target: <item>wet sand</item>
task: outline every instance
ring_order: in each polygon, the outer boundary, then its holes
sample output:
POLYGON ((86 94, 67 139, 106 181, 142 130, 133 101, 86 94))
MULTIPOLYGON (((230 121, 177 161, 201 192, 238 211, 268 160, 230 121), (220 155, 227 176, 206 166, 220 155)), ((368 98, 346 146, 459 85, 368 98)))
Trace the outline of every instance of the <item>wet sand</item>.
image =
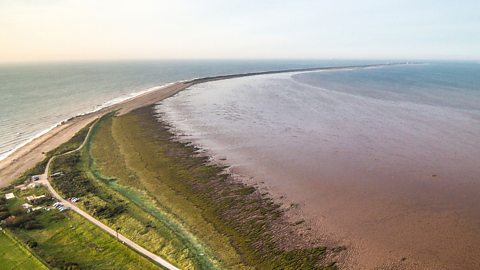
POLYGON ((207 149, 217 161, 232 165, 231 171, 247 182, 257 184, 288 205, 295 203, 300 205, 301 213, 321 239, 348 246, 346 259, 339 265, 346 269, 480 269, 480 185, 478 181, 480 176, 480 127, 478 115, 455 109, 425 105, 393 102, 362 97, 299 84, 287 76, 274 75, 221 81, 194 86, 175 97, 164 101, 156 107, 166 121, 171 122, 182 140, 191 141, 207 149))
MULTIPOLYGON (((283 196, 292 202, 300 204, 302 213, 322 237, 348 247, 347 261, 341 263, 347 269, 479 269, 480 265, 479 251, 480 239, 480 215, 478 211, 480 188, 472 175, 447 172, 450 168, 435 170, 439 176, 433 177, 431 170, 423 168, 424 161, 416 160, 420 167, 397 165, 398 171, 393 170, 386 174, 378 174, 373 177, 371 172, 362 172, 340 163, 329 162, 317 155, 309 160, 304 156, 295 161, 277 152, 271 163, 257 160, 251 162, 261 163, 261 170, 258 165, 252 169, 245 163, 232 170, 239 175, 254 175, 250 182, 263 181, 263 186, 278 197, 283 196), (465 183, 452 183, 451 179, 464 176, 465 183), (305 162, 301 170, 297 162, 305 162), (319 171, 311 169, 310 165, 317 167, 319 171), (393 180, 385 183, 385 179, 393 180), (281 163, 281 158, 287 162, 281 163)), ((262 159, 267 159, 266 155, 250 150, 241 155, 262 155, 262 159)), ((235 157, 228 156, 231 162, 236 161, 235 157)))

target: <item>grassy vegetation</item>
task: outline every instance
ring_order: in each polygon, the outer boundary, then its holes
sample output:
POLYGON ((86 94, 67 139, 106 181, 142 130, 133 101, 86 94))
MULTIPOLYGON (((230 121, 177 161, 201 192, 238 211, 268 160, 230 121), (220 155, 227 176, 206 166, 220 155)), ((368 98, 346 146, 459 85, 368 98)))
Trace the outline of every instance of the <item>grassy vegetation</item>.
POLYGON ((80 146, 84 141, 86 137, 88 134, 90 127, 94 124, 95 120, 93 122, 84 127, 75 134, 71 139, 54 149, 54 150, 47 152, 46 156, 49 158, 53 156, 62 154, 68 152, 72 151, 80 147, 80 146))
POLYGON ((51 182, 59 192, 60 191, 65 198, 76 197, 83 197, 82 202, 87 211, 91 212, 95 216, 99 218, 112 218, 124 212, 126 207, 124 201, 116 198, 107 192, 102 192, 102 188, 94 184, 82 169, 83 165, 81 159, 81 152, 74 152, 66 155, 56 157, 52 166, 52 171, 62 172, 63 175, 51 178, 51 182), (104 201, 104 203, 92 202, 96 196, 100 199, 104 201))
POLYGON ((75 269, 159 269, 156 265, 141 256, 101 230, 97 227, 76 214, 72 212, 68 213, 62 213, 52 210, 53 211, 43 213, 37 217, 44 227, 42 230, 17 230, 16 233, 23 241, 27 242, 33 239, 37 243, 34 249, 41 257, 45 259, 50 266, 61 269, 67 267, 75 269))
MULTIPOLYGON (((18 247, 31 252, 30 257, 24 255, 24 259, 32 257, 41 258, 49 268, 56 269, 158 269, 157 265, 135 252, 80 216, 73 212, 60 212, 54 208, 48 211, 44 208, 28 214, 21 206, 24 196, 34 194, 43 194, 47 191, 41 188, 36 190, 17 191, 15 199, 7 200, 0 200, 0 208, 9 212, 16 218, 9 218, 4 225, 9 229, 18 241, 14 244, 18 247), (31 223, 35 225, 26 226, 31 223)), ((13 254, 6 256, 10 264, 24 262, 13 254)), ((48 207, 52 200, 39 204, 44 207, 48 207)), ((30 269, 42 269, 39 267, 30 269)), ((21 267, 20 269, 29 269, 21 267)))
MULTIPOLYGON (((61 171, 65 174, 60 177, 56 177, 52 179, 52 183, 55 187, 63 196, 68 197, 74 196, 82 198, 79 206, 99 219, 111 227, 116 227, 121 228, 122 233, 131 239, 176 264, 183 269, 190 269, 195 265, 199 264, 204 265, 209 269, 216 268, 213 264, 206 262, 201 262, 205 257, 192 253, 188 245, 162 222, 133 203, 127 203, 125 198, 121 195, 104 186, 103 182, 94 181, 92 176, 89 176, 85 169, 89 165, 82 158, 86 152, 76 152, 57 157, 52 165, 52 171, 61 171)), ((168 220, 167 216, 162 219, 168 220)))
MULTIPOLYGON (((145 226, 147 220, 155 226, 156 239, 136 238, 146 246, 155 245, 169 241, 172 250, 183 250, 180 257, 176 254, 169 254, 162 249, 157 250, 158 254, 167 255, 175 262, 180 263, 186 259, 190 263, 182 268, 208 269, 214 266, 224 269, 331 269, 335 268, 334 264, 325 261, 326 248, 319 246, 310 246, 295 230, 295 225, 285 221, 281 208, 270 199, 257 192, 255 188, 231 181, 228 176, 222 174, 222 168, 206 164, 206 158, 195 156, 195 148, 172 140, 172 135, 164 125, 160 124, 152 117, 150 108, 144 108, 122 116, 105 118, 96 126, 83 155, 87 159, 83 163, 87 172, 98 180, 95 184, 103 191, 128 203, 127 211, 109 222, 129 227, 137 222, 145 226)), ((127 232, 131 235, 137 234, 140 227, 127 232)))
MULTIPOLYGON (((43 209, 34 212, 28 213, 20 206, 25 202, 24 198, 29 195, 37 195, 48 194, 47 189, 43 187, 21 191, 13 189, 13 184, 0 192, 0 219, 7 221, 2 225, 10 229, 12 239, 16 239, 15 247, 11 247, 14 252, 6 254, 2 254, 1 269, 7 269, 11 266, 17 269, 42 269, 42 265, 29 267, 29 263, 35 262, 33 258, 37 258, 36 262, 42 261, 52 269, 159 269, 160 267, 119 242, 114 238, 73 212, 65 212, 61 213, 54 209, 47 211, 43 209), (4 200, 4 193, 15 191, 16 199, 4 200), (17 249, 25 251, 22 258, 17 256, 17 249), (25 255, 29 250, 31 255, 25 255)), ((44 173, 47 161, 53 156, 62 154, 77 149, 85 139, 91 124, 81 130, 68 141, 46 154, 46 159, 29 170, 16 180, 15 184, 22 183, 32 175, 44 173)), ((65 166, 65 175, 69 181, 70 185, 63 188, 64 191, 73 188, 81 188, 74 194, 89 193, 94 190, 86 190, 85 186, 92 188, 85 179, 81 178, 84 174, 75 167, 79 154, 75 152, 71 154, 59 157, 65 166), (78 172, 79 176, 75 177, 78 172)), ((47 207, 54 201, 48 199, 39 201, 40 206, 47 207)), ((111 216, 103 209, 98 209, 101 215, 111 216)), ((8 247, 2 243, 0 247, 8 247)), ((2 237, 2 242, 8 239, 2 237)))
MULTIPOLYGON (((159 205, 155 198, 142 190, 137 189, 122 185, 108 177, 104 176, 95 169, 95 164, 92 164, 93 159, 90 159, 89 168, 91 169, 92 175, 111 190, 114 190, 123 197, 134 204, 136 209, 135 213, 143 212, 148 215, 151 223, 156 224, 154 231, 157 237, 153 238, 139 238, 138 241, 143 243, 147 246, 156 246, 160 243, 166 241, 170 243, 168 250, 157 250, 159 254, 170 257, 172 261, 180 265, 186 269, 214 269, 225 265, 219 263, 219 258, 213 252, 212 247, 199 241, 199 237, 195 231, 191 231, 185 227, 185 223, 178 219, 174 211, 168 211, 159 205), (173 255, 171 251, 177 251, 173 255), (183 263, 188 261, 188 265, 183 263)), ((237 269, 242 269, 241 260, 229 243, 227 237, 218 237, 223 241, 218 243, 218 249, 228 256, 225 260, 228 264, 237 269)), ((102 128, 106 124, 110 124, 113 118, 105 118, 93 132, 92 140, 86 145, 88 150, 87 154, 91 154, 94 145, 97 140, 109 140, 113 139, 109 137, 104 137, 109 131, 102 128)), ((127 171, 118 171, 128 173, 127 177, 131 180, 137 178, 134 172, 127 169, 124 161, 120 158, 116 158, 111 164, 120 168, 124 167, 127 171)), ((109 155, 115 155, 119 153, 114 149, 106 149, 109 155)), ((128 221, 123 224, 124 227, 131 227, 128 221)), ((132 236, 138 235, 138 231, 133 231, 132 236)), ((201 225, 212 227, 211 224, 205 223, 201 225)))
MULTIPOLYGON (((56 155, 51 170, 65 173, 51 181, 64 197, 82 197, 79 206, 113 228, 119 228, 122 233, 134 241, 183 269, 336 269, 335 264, 326 260, 326 253, 331 251, 322 246, 316 246, 303 239, 296 229, 304 224, 303 220, 292 224, 286 221, 283 210, 267 196, 260 193, 253 187, 232 181, 223 171, 222 167, 208 165, 207 158, 197 156, 194 147, 173 140, 167 126, 158 122, 152 115, 151 108, 143 108, 121 116, 107 115, 92 127, 92 136, 86 137, 91 124, 78 132, 72 139, 46 154, 46 158, 16 180, 16 184, 23 182, 32 175, 43 173, 48 160, 56 155), (87 143, 81 151, 65 154, 78 148, 86 138, 87 143)), ((5 255, 6 267, 20 262, 28 270, 28 264, 45 262, 49 267, 57 269, 157 269, 158 266, 149 261, 73 212, 61 213, 56 210, 27 213, 21 208, 22 198, 7 201, 0 199, 0 219, 16 216, 6 223, 14 238, 0 238, 0 249, 16 239, 21 239, 14 245, 19 250, 5 255), (32 256, 24 256, 25 262, 18 259, 22 252, 32 256)), ((46 193, 44 189, 17 191, 17 197, 24 197, 32 193, 46 193)))
MULTIPOLYGON (((302 223, 294 224, 287 223, 279 206, 252 187, 232 182, 227 175, 222 174, 222 168, 206 164, 206 158, 195 156, 195 148, 172 140, 172 135, 164 125, 158 123, 152 116, 149 107, 118 117, 109 114, 95 125, 85 147, 80 151, 56 157, 52 165, 52 171, 63 171, 64 175, 53 179, 52 183, 64 197, 82 197, 79 206, 113 228, 119 228, 124 235, 183 269, 335 269, 334 263, 324 261, 326 248, 306 243, 294 228, 302 223)), ((19 227, 14 230, 26 242, 37 241, 35 252, 48 259, 49 264, 57 267, 112 268, 106 261, 114 260, 121 261, 125 254, 120 258, 112 258, 111 251, 121 248, 134 252, 123 246, 107 248, 109 236, 100 231, 96 234, 87 235, 98 229, 72 213, 60 217, 51 217, 44 213, 34 219, 43 228, 35 231, 19 227), (75 241, 83 249, 62 255, 61 248, 70 249, 75 241), (74 235, 60 230, 68 227, 79 230, 74 235), (57 242, 50 242, 49 232, 59 236, 57 242), (74 260, 78 251, 85 260, 74 260), (95 242, 89 249, 84 246, 89 241, 95 242), (99 260, 90 264, 92 255, 99 260), (93 250, 102 251, 98 255, 93 250)), ((71 140, 55 150, 55 154, 65 153, 78 148, 86 134, 87 127, 71 140)), ((118 264, 114 269, 129 269, 129 264, 118 264)), ((138 260, 138 254, 134 253, 132 261, 138 260)))
POLYGON ((1 268, 6 270, 9 269, 24 269, 29 270, 44 269, 48 269, 45 265, 32 254, 29 249, 25 247, 22 243, 18 242, 9 232, 4 230, 5 231, 0 232, 0 254, 1 268))
POLYGON ((2 190, 10 190, 16 185, 22 184, 32 176, 34 175, 38 175, 42 174, 45 170, 49 158, 45 158, 45 159, 38 163, 33 167, 24 172, 21 176, 16 179, 8 186, 1 189, 2 190))

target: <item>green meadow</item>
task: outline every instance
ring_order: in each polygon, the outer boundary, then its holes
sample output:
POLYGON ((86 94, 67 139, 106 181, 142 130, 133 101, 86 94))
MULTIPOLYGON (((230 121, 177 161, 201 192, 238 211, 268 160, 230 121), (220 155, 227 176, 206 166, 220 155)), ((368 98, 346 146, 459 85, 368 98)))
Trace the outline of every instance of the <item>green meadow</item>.
POLYGON ((159 269, 156 265, 118 241, 88 221, 73 212, 60 213, 54 209, 49 212, 45 212, 39 215, 38 219, 43 226, 43 229, 34 230, 16 229, 15 233, 17 237, 25 242, 35 241, 35 245, 32 249, 52 268, 59 269, 140 269, 159 269))
POLYGON ((0 235, 0 260, 1 268, 6 270, 11 269, 26 269, 24 270, 48 269, 45 265, 30 252, 30 250, 21 243, 20 243, 7 232, 1 230, 0 235))
POLYGON ((140 266, 144 269, 158 269, 157 265, 142 256, 121 243, 116 239, 72 211, 60 212, 56 209, 46 210, 47 205, 51 204, 52 200, 41 204, 42 209, 33 212, 27 213, 20 207, 25 201, 21 198, 25 195, 29 195, 40 192, 35 189, 36 193, 31 191, 17 192, 17 198, 8 201, 2 200, 2 209, 9 212, 16 217, 14 221, 5 224, 7 232, 11 233, 11 243, 7 243, 8 237, 2 233, 2 241, 6 243, 2 246, 2 268, 4 260, 9 265, 25 261, 25 265, 40 264, 34 258, 38 258, 51 269, 135 269, 140 266), (7 252, 7 245, 12 246, 11 251, 7 252))

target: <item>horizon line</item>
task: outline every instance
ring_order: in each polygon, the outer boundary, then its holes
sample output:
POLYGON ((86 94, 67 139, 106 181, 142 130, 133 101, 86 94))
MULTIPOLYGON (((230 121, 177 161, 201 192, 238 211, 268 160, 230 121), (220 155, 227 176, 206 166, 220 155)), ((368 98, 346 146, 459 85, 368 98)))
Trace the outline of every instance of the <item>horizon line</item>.
POLYGON ((3 61, 5 62, 0 61, 0 65, 31 64, 51 64, 72 63, 119 62, 147 62, 174 61, 178 62, 185 61, 239 61, 237 62, 246 61, 415 61, 448 62, 479 62, 480 59, 445 58, 100 58, 98 59, 67 59, 37 60, 3 61))

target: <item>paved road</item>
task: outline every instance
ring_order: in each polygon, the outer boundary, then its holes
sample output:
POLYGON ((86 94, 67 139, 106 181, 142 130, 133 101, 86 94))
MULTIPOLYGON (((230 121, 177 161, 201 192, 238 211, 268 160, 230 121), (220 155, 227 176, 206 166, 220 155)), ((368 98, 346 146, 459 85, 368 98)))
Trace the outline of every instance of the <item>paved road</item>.
MULTIPOLYGON (((48 174, 51 162, 55 159, 56 155, 49 160, 49 161, 44 172, 40 177, 40 179, 38 182, 46 186, 52 195, 65 206, 69 207, 69 208, 82 216, 114 237, 117 237, 117 232, 93 217, 69 201, 66 200, 60 196, 52 186, 49 180, 48 174)), ((170 263, 159 256, 147 250, 126 237, 119 233, 118 234, 118 239, 128 246, 145 256, 156 262, 162 266, 170 270, 180 270, 170 263)), ((90 135, 91 127, 83 143, 77 149, 63 154, 64 155, 80 150, 84 145, 90 135)))

